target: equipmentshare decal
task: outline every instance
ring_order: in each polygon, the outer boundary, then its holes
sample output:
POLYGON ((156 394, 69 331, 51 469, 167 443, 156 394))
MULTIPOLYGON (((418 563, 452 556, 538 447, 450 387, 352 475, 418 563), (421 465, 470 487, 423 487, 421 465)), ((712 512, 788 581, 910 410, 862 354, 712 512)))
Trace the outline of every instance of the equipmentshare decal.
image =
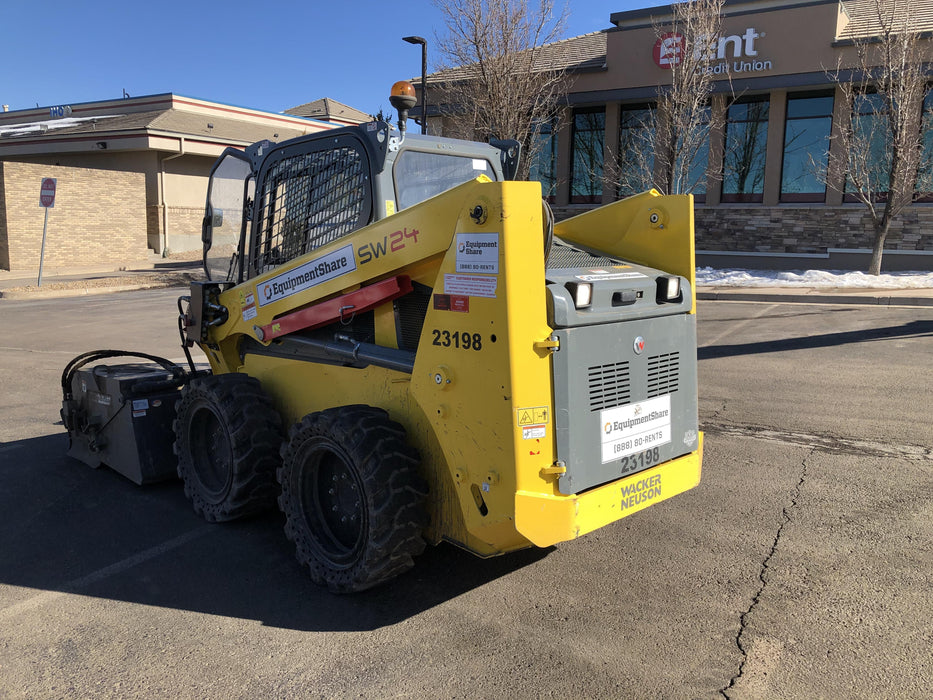
POLYGON ((498 274, 499 270, 499 233, 462 233, 457 235, 456 272, 461 273, 472 273, 476 272, 498 274))
POLYGON ((637 403, 600 411, 602 464, 613 461, 646 449, 660 446, 671 442, 671 406, 670 395, 665 395, 637 403))
POLYGON ((348 245, 272 278, 258 285, 259 305, 263 306, 311 288, 355 270, 356 264, 352 246, 348 245))

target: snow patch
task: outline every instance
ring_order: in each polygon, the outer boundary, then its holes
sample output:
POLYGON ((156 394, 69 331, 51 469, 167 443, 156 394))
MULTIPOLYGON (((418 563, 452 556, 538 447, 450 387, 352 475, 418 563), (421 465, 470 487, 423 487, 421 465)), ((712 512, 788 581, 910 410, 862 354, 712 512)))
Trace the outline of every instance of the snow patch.
POLYGON ((904 289, 933 288, 933 272, 901 272, 887 273, 875 276, 861 272, 809 270, 795 271, 779 271, 728 269, 715 269, 708 267, 696 269, 696 285, 701 286, 740 287, 794 287, 848 289, 874 288, 889 289, 904 289))
POLYGON ((41 133, 52 130, 76 126, 84 122, 111 119, 121 115, 102 115, 100 116, 86 117, 80 118, 70 117, 25 123, 13 124, 5 126, 0 126, 0 137, 21 136, 36 133, 41 133))

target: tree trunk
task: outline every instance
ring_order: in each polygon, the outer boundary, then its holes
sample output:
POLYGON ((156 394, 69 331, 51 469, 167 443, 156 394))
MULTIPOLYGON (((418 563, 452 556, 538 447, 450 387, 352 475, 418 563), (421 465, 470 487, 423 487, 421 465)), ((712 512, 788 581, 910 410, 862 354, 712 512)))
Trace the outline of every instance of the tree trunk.
POLYGON ((874 227, 874 240, 868 273, 876 276, 881 274, 881 268, 884 245, 890 224, 890 219, 883 217, 881 221, 876 223, 874 227))

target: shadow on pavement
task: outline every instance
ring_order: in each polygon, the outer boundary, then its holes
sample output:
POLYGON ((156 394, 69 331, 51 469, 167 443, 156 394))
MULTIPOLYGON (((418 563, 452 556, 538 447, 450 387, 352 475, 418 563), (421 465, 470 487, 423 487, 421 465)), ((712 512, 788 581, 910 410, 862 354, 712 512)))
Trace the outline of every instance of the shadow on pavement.
POLYGON ((706 346, 697 349, 698 360, 701 360, 755 354, 831 347, 855 343, 901 338, 933 336, 933 321, 913 321, 903 325, 869 329, 781 339, 740 344, 706 346))
POLYGON ((178 481, 140 487, 106 468, 95 470, 66 456, 67 436, 62 434, 0 444, 0 503, 4 524, 0 532, 0 584, 29 588, 0 610, 0 620, 43 591, 57 591, 238 618, 258 620, 269 626, 314 631, 367 631, 394 624, 545 558, 550 550, 531 549, 484 561, 449 545, 428 548, 412 571, 377 589, 353 596, 336 596, 314 585, 299 567, 283 531, 283 517, 276 513, 233 524, 209 525, 193 514, 178 481))

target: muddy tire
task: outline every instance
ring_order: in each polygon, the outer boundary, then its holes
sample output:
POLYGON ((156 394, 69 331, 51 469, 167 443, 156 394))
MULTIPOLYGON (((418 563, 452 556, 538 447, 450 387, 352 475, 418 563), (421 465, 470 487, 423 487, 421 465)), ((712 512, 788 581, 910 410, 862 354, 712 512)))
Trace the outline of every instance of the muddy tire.
POLYGON ((181 398, 176 405, 176 418, 173 424, 175 436, 174 450, 178 460, 178 473, 184 483, 184 491, 196 512, 210 522, 228 521, 274 508, 278 488, 274 475, 280 463, 279 452, 282 442, 281 419, 256 379, 240 374, 225 374, 195 379, 183 389, 181 398))
POLYGON ((360 592, 388 580, 413 567, 413 558, 424 550, 425 504, 427 485, 417 474, 418 453, 406 443, 404 428, 389 419, 385 411, 368 406, 356 405, 330 409, 309 415, 291 428, 288 441, 282 448, 282 465, 277 473, 280 486, 279 506, 286 517, 286 536, 296 545, 296 557, 315 582, 337 593, 360 592))

